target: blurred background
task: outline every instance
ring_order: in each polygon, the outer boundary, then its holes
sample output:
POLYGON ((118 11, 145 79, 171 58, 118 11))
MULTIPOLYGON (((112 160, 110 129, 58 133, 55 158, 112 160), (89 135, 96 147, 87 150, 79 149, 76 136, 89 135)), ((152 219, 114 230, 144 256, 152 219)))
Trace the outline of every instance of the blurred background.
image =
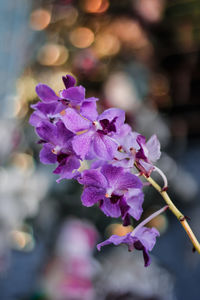
MULTIPOLYGON (((40 82, 47 84, 57 92, 64 88, 61 77, 66 74, 71 74, 76 77, 78 83, 86 87, 88 97, 93 96, 100 98, 98 112, 110 107, 119 107, 126 111, 127 121, 134 129, 149 138, 154 133, 158 134, 162 147, 162 155, 158 165, 165 173, 169 180, 169 193, 182 212, 191 218, 190 225, 200 240, 200 203, 199 198, 200 170, 200 0, 194 0, 55 0, 22 0, 8 1, 1 2, 0 17, 1 22, 0 31, 0 76, 1 80, 0 91, 1 100, 0 113, 0 249, 0 300, 23 300, 27 299, 54 300, 104 300, 116 299, 157 300, 162 299, 171 300, 199 299, 200 259, 198 254, 192 252, 192 245, 175 217, 169 213, 157 217, 149 226, 155 226, 160 231, 161 236, 152 252, 152 265, 147 269, 143 267, 143 259, 141 253, 129 253, 125 247, 107 247, 97 254, 96 244, 112 234, 124 235, 127 229, 120 225, 120 220, 112 220, 105 217, 97 207, 87 208, 82 206, 80 200, 81 188, 75 181, 65 180, 58 184, 50 166, 43 166, 39 161, 40 146, 33 128, 28 123, 31 112, 30 105, 38 101, 35 91, 36 84, 40 82)), ((147 187, 145 189, 144 218, 164 204, 158 194, 147 187)))

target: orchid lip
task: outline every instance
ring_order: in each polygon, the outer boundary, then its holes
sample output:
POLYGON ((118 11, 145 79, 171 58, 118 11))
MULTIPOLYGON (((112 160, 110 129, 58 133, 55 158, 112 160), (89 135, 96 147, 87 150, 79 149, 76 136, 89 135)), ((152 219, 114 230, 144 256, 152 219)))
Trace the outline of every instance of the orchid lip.
POLYGON ((95 127, 96 130, 102 130, 102 128, 101 124, 97 121, 93 121, 92 123, 95 127))
POLYGON ((60 152, 60 148, 61 147, 57 146, 56 147, 52 149, 52 153, 57 154, 58 154, 59 150, 60 152))

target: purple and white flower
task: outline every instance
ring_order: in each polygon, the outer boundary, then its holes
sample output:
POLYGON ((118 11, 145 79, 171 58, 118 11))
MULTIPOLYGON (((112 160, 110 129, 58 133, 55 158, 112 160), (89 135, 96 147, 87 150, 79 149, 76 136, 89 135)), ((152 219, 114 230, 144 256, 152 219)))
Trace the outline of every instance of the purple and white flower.
POLYGON ((110 238, 101 243, 97 245, 97 248, 100 252, 102 246, 108 245, 112 243, 113 245, 127 244, 129 252, 135 249, 138 250, 143 251, 144 263, 145 267, 149 266, 151 261, 150 258, 148 251, 152 250, 156 242, 156 237, 160 235, 156 228, 148 228, 143 225, 145 225, 154 218, 165 211, 169 207, 167 206, 162 207, 162 208, 155 212, 144 220, 131 232, 123 236, 112 235, 110 238))
POLYGON ((160 143, 156 135, 151 136, 151 137, 146 143, 145 141, 145 137, 141 135, 138 135, 136 140, 140 147, 139 151, 136 152, 136 158, 137 166, 140 170, 142 172, 147 176, 150 176, 151 172, 154 170, 154 166, 153 163, 154 163, 159 159, 161 154, 160 149, 160 143))
POLYGON ((60 121, 55 124, 56 125, 46 122, 42 122, 36 129, 37 134, 39 135, 41 139, 40 143, 44 145, 40 153, 40 159, 42 163, 47 164, 53 164, 58 163, 57 167, 53 172, 60 175, 59 181, 64 178, 68 179, 76 177, 80 173, 76 170, 80 167, 80 160, 74 152, 71 145, 71 141, 73 137, 73 133, 67 130, 63 123, 60 121))
POLYGON ((93 112, 93 110, 88 110, 88 113, 90 113, 90 118, 88 119, 84 116, 81 115, 71 108, 68 108, 63 115, 62 119, 67 129, 71 131, 77 135, 73 138, 72 145, 74 150, 79 156, 80 154, 81 159, 85 159, 87 155, 91 152, 97 157, 101 159, 108 160, 113 159, 115 153, 116 153, 118 145, 117 141, 112 137, 119 132, 121 127, 124 123, 125 115, 124 111, 115 108, 111 108, 103 112, 101 115, 97 116, 96 112, 93 112))
POLYGON ((90 207, 94 205, 95 203, 99 203, 100 209, 108 216, 117 218, 121 216, 125 223, 125 225, 129 225, 129 215, 133 216, 134 218, 139 219, 142 212, 143 194, 141 190, 142 186, 142 183, 138 177, 128 172, 124 172, 123 168, 117 167, 110 165, 106 164, 100 168, 102 169, 96 169, 86 170, 82 172, 81 178, 78 179, 79 183, 84 184, 84 190, 81 198, 83 205, 90 207))
POLYGON ((101 243, 97 245, 97 249, 100 251, 102 246, 108 245, 111 244, 118 245, 123 244, 127 244, 128 248, 129 251, 133 251, 135 249, 141 251, 143 251, 144 265, 146 267, 150 265, 151 261, 148 251, 152 250, 156 242, 156 237, 159 236, 159 232, 154 228, 153 228, 142 227, 135 231, 136 232, 131 232, 123 236, 112 235, 110 238, 101 243))
POLYGON ((60 113, 68 107, 72 107, 78 111, 82 112, 83 116, 88 116, 90 112, 88 110, 95 112, 96 110, 96 102, 98 99, 94 97, 85 98, 85 88, 82 86, 74 86, 76 82, 74 77, 67 75, 62 77, 65 87, 62 91, 61 90, 58 97, 55 92, 48 86, 44 84, 38 84, 36 87, 36 92, 41 101, 31 106, 35 110, 31 116, 29 121, 31 125, 35 126, 39 126, 39 122, 46 120, 50 121, 52 123, 56 123, 61 117, 60 113))

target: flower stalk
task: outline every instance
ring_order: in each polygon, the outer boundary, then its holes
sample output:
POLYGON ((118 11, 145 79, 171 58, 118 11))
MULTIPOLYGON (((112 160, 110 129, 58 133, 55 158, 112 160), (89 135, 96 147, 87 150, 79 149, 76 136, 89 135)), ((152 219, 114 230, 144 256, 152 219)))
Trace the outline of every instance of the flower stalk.
POLYGON ((197 252, 200 253, 200 245, 198 241, 188 223, 185 216, 179 211, 170 198, 167 192, 161 188, 159 184, 152 178, 150 176, 148 177, 143 174, 143 175, 148 182, 159 192, 167 204, 169 208, 176 217, 180 222, 186 232, 192 243, 197 252))

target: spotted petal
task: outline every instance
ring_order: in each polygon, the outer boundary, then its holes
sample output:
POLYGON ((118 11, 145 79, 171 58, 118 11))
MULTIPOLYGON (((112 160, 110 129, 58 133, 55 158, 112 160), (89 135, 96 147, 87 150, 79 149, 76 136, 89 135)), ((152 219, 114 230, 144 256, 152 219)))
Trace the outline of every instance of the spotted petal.
POLYGON ((57 158, 55 154, 52 152, 53 148, 54 147, 50 144, 44 144, 44 145, 41 151, 40 152, 40 161, 44 164, 55 164, 57 162, 57 158))
POLYGON ((129 208, 128 213, 137 220, 139 220, 143 211, 142 205, 144 200, 144 196, 143 192, 139 189, 130 189, 126 195, 126 203, 128 204, 129 208))
POLYGON ((117 143, 113 141, 110 137, 107 136, 102 134, 96 133, 94 137, 94 142, 93 146, 95 154, 100 158, 107 160, 109 160, 113 159, 115 154, 117 150, 117 143))
POLYGON ((115 125, 117 132, 120 132, 121 127, 123 124, 125 120, 125 112, 123 110, 115 108, 111 108, 106 110, 99 116, 98 120, 101 120, 106 119, 110 121, 110 122, 114 119, 116 118, 115 123, 115 125))
POLYGON ((142 186, 142 184, 139 178, 136 176, 128 172, 124 172, 123 169, 123 168, 110 165, 109 166, 108 164, 103 166, 101 171, 103 175, 107 178, 108 181, 110 186, 114 187, 116 189, 125 190, 129 188, 141 188, 142 186))
POLYGON ((89 187, 85 188, 82 194, 81 199, 83 205, 88 207, 92 206, 96 203, 103 198, 104 198, 105 191, 106 190, 95 187, 89 187))
POLYGON ((84 118, 73 109, 71 108, 67 108, 65 112, 63 116, 62 115, 62 120, 64 123, 67 129, 68 129, 74 133, 76 133, 87 129, 91 126, 91 122, 88 120, 84 118))
POLYGON ((58 166, 53 172, 55 174, 59 174, 60 176, 60 178, 56 181, 59 182, 63 179, 69 179, 73 178, 79 174, 80 173, 76 171, 80 166, 80 162, 74 155, 70 155, 66 160, 61 161, 61 162, 58 166))
POLYGON ((106 179, 99 170, 93 169, 91 170, 87 170, 83 171, 82 176, 79 180, 79 184, 80 183, 87 186, 100 187, 106 188, 106 187, 108 184, 106 179))
POLYGON ((105 215, 111 217, 116 218, 120 217, 121 213, 120 207, 119 207, 118 203, 113 204, 110 200, 109 198, 105 198, 104 201, 103 200, 100 206, 100 208, 104 213, 105 215))
POLYGON ((91 131, 87 131, 87 132, 76 136, 73 138, 72 143, 73 148, 77 155, 78 155, 82 158, 80 159, 85 159, 85 157, 89 152, 93 135, 93 132, 91 131))

